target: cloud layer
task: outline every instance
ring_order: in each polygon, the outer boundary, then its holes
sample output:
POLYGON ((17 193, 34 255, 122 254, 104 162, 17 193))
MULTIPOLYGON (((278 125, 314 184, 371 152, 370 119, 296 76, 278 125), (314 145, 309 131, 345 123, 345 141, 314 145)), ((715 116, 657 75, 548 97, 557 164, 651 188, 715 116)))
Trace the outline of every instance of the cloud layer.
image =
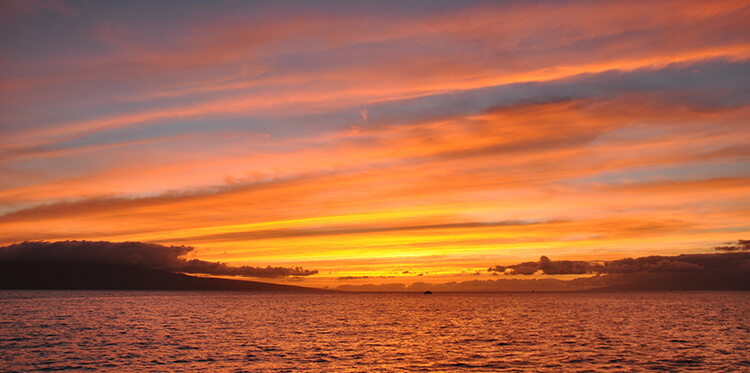
MULTIPOLYGON (((615 258, 697 252, 750 232, 750 132, 746 121, 750 114, 750 5, 740 1, 648 1, 608 2, 580 1, 426 2, 348 2, 303 3, 214 1, 210 2, 0 2, 0 246, 23 242, 74 240, 192 245, 196 268, 223 261, 238 266, 303 266, 318 269, 334 283, 338 277, 387 276, 405 271, 443 275, 485 270, 488 263, 532 263, 514 268, 519 273, 537 272, 541 253, 558 259, 615 258)), ((591 269, 574 261, 547 261, 544 271, 572 273, 591 269)), ((732 243, 723 251, 743 251, 744 245, 732 243)), ((210 271, 230 273, 234 270, 220 266, 210 271)))
POLYGON ((750 251, 750 240, 743 240, 739 239, 741 240, 727 242, 726 245, 714 247, 714 250, 721 251, 733 252, 740 251, 750 251))
MULTIPOLYGON (((610 261, 572 261, 566 260, 554 261, 543 255, 538 262, 524 262, 519 264, 504 266, 497 265, 489 268, 488 272, 502 273, 508 275, 531 275, 539 272, 546 275, 597 274, 667 273, 678 272, 750 272, 750 253, 739 252, 735 253, 711 254, 685 254, 674 256, 652 256, 622 259, 610 261)), ((730 251, 737 251, 740 249, 726 250, 717 247, 717 250, 730 251)), ((740 244, 746 240, 739 240, 740 244)))
POLYGON ((26 242, 0 247, 0 261, 19 262, 117 264, 158 269, 176 272, 222 276, 237 276, 267 278, 275 278, 293 276, 309 276, 319 272, 315 270, 306 270, 300 267, 258 267, 244 266, 236 267, 220 262, 210 262, 197 259, 188 259, 182 258, 194 251, 194 247, 184 246, 168 246, 138 242, 106 242, 76 241, 40 242, 26 242))

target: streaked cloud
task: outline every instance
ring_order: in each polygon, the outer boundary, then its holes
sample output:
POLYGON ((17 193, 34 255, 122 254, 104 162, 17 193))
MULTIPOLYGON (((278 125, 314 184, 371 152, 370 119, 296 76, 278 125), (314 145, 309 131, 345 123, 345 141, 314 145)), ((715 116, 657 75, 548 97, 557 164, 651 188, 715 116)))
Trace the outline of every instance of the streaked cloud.
MULTIPOLYGON (((647 273, 694 272, 750 272, 750 255, 745 253, 727 253, 725 254, 684 254, 676 256, 653 256, 622 259, 610 261, 574 261, 566 260, 554 261, 543 255, 538 262, 527 262, 506 266, 491 266, 487 271, 502 273, 509 275, 531 275, 539 272, 548 275, 614 274, 647 273)), ((718 246, 715 250, 726 251, 744 251, 740 247, 727 249, 718 246)), ((747 240, 739 240, 741 244, 747 240)))
POLYGON ((750 251, 750 240, 743 240, 739 239, 741 240, 727 242, 724 246, 718 246, 714 247, 715 250, 728 252, 745 251, 750 251))
POLYGON ((536 260, 541 254, 572 261, 598 254, 603 261, 626 256, 677 254, 680 249, 698 253, 749 232, 750 186, 748 117, 750 113, 749 5, 734 1, 594 2, 350 3, 181 3, 179 13, 171 3, 146 4, 61 2, 0 3, 0 138, 0 244, 47 240, 138 241, 166 245, 192 245, 201 260, 268 266, 311 266, 332 279, 384 275, 394 263, 413 273, 450 274, 485 270, 488 258, 504 266, 536 260))

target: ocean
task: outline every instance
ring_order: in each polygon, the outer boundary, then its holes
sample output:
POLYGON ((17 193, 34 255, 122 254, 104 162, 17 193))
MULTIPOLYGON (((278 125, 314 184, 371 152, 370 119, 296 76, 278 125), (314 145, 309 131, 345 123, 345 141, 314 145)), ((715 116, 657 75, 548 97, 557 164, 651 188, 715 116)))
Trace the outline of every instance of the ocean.
POLYGON ((0 291, 0 372, 54 371, 171 372, 211 371, 216 372, 380 372, 417 371, 440 372, 473 371, 479 372, 640 371, 750 371, 750 292, 551 293, 436 293, 431 295, 407 293, 331 293, 317 294, 212 292, 102 291, 0 291))

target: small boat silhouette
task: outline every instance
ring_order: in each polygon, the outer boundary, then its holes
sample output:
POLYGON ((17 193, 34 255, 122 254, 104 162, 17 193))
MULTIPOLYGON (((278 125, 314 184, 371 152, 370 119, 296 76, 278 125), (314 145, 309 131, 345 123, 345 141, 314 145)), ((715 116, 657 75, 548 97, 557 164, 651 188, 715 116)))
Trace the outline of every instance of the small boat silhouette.
POLYGON ((428 290, 423 293, 425 294, 432 294, 432 292, 428 290))

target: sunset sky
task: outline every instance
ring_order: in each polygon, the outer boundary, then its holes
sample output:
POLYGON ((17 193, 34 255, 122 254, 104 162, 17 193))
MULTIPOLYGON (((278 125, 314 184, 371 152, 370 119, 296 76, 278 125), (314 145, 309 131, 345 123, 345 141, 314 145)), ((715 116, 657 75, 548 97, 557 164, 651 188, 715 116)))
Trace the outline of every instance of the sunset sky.
POLYGON ((266 1, 0 1, 0 246, 27 241, 86 240, 192 246, 189 257, 232 265, 296 267, 319 271, 313 276, 272 280, 319 286, 386 282, 443 281, 494 277, 487 268, 547 257, 562 260, 609 260, 634 256, 711 252, 711 247, 750 236, 750 1, 444 1, 368 1, 286 2, 266 1))

